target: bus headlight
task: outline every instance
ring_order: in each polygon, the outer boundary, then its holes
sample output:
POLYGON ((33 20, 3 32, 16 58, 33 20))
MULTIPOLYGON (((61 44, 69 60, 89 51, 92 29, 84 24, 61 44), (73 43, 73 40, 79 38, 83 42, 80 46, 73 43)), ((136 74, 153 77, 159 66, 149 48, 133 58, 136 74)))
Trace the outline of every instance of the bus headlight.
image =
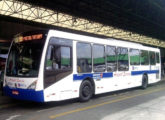
POLYGON ((36 87, 37 80, 36 82, 35 80, 32 84, 27 87, 27 89, 35 89, 36 87))

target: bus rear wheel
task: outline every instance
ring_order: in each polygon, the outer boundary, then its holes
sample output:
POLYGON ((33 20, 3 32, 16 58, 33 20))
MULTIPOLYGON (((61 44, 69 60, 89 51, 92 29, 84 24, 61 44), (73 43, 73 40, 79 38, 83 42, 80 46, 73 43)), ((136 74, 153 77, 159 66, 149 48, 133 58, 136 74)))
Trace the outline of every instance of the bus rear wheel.
POLYGON ((148 85, 148 77, 145 75, 143 75, 142 82, 142 86, 141 87, 142 89, 146 89, 148 85))
POLYGON ((93 88, 91 82, 87 80, 86 80, 82 82, 80 88, 80 94, 79 99, 82 103, 83 102, 89 101, 93 94, 93 88))

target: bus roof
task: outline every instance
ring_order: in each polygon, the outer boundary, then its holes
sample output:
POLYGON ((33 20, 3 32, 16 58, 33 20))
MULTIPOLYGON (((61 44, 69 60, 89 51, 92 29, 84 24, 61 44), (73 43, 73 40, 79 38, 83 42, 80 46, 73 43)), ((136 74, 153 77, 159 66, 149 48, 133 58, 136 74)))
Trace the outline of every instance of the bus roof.
POLYGON ((105 38, 98 38, 84 35, 72 33, 60 31, 58 30, 49 30, 48 35, 49 37, 53 36, 55 37, 59 37, 67 39, 75 40, 76 41, 85 42, 97 44, 110 45, 122 47, 134 48, 146 50, 156 51, 158 52, 161 51, 157 48, 145 46, 141 44, 137 43, 124 41, 120 40, 117 40, 113 38, 103 39, 105 38))
POLYGON ((37 31, 33 31, 21 33, 16 35, 16 36, 21 35, 25 35, 37 33, 48 33, 48 38, 54 36, 52 37, 57 37, 61 38, 70 39, 76 41, 85 42, 89 43, 98 44, 109 45, 122 47, 133 48, 141 49, 146 50, 157 51, 157 52, 161 51, 157 48, 153 47, 145 46, 141 44, 127 41, 120 40, 112 38, 101 38, 89 36, 78 34, 67 32, 56 30, 35 30, 37 31))

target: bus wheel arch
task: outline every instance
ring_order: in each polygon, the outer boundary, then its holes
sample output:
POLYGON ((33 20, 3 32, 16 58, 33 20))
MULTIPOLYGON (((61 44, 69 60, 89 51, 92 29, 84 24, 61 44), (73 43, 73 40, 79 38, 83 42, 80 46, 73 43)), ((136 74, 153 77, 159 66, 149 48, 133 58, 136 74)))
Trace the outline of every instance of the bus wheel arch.
POLYGON ((81 102, 85 102, 90 100, 92 97, 94 93, 95 87, 95 86, 94 82, 92 78, 87 78, 83 80, 80 86, 79 99, 81 102))
POLYGON ((141 88, 144 89, 146 89, 148 86, 148 77, 147 73, 144 73, 142 77, 142 84, 141 88))

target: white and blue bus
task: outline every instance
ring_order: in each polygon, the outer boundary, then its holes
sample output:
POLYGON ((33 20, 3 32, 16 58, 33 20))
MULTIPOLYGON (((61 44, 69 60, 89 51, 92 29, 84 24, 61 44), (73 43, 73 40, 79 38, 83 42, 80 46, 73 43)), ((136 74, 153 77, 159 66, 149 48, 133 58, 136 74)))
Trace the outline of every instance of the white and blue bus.
POLYGON ((141 86, 144 90, 148 84, 155 83, 161 80, 160 75, 161 71, 160 56, 160 50, 157 48, 144 46, 140 44, 136 43, 121 41, 110 38, 111 39, 105 39, 87 36, 65 32, 54 30, 50 30, 48 31, 43 31, 29 32, 23 33, 16 35, 13 41, 9 51, 8 59, 6 64, 3 88, 4 94, 13 98, 18 99, 34 101, 39 102, 58 101, 75 98, 79 98, 81 102, 82 101, 87 101, 94 95, 114 91, 136 87, 141 86))

